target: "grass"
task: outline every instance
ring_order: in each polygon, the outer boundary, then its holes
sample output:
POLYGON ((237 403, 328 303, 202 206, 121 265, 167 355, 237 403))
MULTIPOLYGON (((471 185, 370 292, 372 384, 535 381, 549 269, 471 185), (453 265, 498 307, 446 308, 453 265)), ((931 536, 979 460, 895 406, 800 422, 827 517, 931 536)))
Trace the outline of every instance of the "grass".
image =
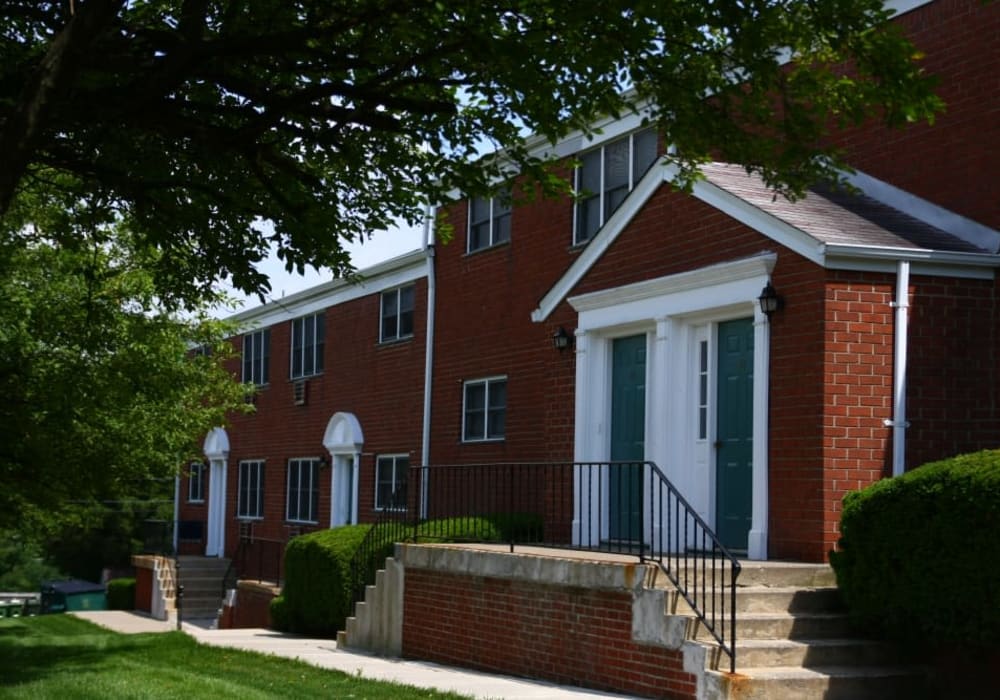
POLYGON ((70 615, 50 615, 0 620, 0 698, 56 698, 66 700, 81 698, 151 698, 156 699, 231 698, 235 699, 325 697, 365 699, 410 698, 460 699, 459 695, 370 680, 309 665, 299 661, 238 650, 204 646, 182 632, 155 633, 128 635, 116 633, 70 615))

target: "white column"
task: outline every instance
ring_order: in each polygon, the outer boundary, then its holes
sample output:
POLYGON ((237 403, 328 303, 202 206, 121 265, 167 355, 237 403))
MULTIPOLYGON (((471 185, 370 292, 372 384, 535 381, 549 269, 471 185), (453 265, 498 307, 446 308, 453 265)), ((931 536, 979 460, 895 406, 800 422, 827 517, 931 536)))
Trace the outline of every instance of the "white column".
POLYGON ((755 303, 754 308, 754 381, 753 390, 752 507, 751 526, 748 535, 748 558, 755 560, 767 560, 768 519, 768 447, 769 425, 769 400, 768 396, 770 357, 770 327, 768 319, 755 303))
POLYGON ((211 459, 209 470, 209 492, 208 515, 205 556, 223 557, 225 548, 225 518, 227 468, 226 459, 211 459))

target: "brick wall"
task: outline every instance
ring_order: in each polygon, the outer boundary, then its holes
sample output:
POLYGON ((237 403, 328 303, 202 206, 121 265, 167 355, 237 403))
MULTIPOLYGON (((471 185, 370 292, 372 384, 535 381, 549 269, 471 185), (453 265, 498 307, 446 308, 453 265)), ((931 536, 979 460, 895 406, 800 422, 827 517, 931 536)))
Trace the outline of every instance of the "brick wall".
POLYGON ((407 567, 405 575, 403 635, 403 656, 488 671, 521 675, 555 682, 645 697, 694 698, 696 678, 683 670, 682 652, 632 640, 632 596, 626 591, 607 590, 407 567))
POLYGON ((946 111, 939 115, 932 126, 918 125, 902 130, 890 130, 871 124, 851 132, 842 139, 850 163, 865 172, 995 229, 1000 229, 1000 199, 997 195, 995 166, 1000 153, 1000 3, 977 0, 937 0, 899 17, 896 21, 925 55, 920 67, 939 79, 937 92, 946 104, 946 111))

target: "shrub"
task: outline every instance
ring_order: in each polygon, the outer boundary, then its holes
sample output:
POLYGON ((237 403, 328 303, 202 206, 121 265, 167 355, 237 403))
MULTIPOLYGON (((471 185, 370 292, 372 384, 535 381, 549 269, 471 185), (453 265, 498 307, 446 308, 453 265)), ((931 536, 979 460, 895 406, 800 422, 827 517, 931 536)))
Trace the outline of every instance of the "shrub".
POLYGON ((282 595, 276 597, 271 600, 269 608, 271 625, 271 628, 280 631, 290 631, 288 616, 288 607, 286 599, 282 595))
POLYGON ((293 538, 285 550, 285 581, 282 594, 286 611, 279 611, 278 618, 286 621, 288 630, 301 633, 323 636, 333 636, 341 628, 353 605, 350 565, 355 552, 369 530, 371 525, 349 525, 327 530, 322 530, 293 538))
POLYGON ((856 625, 877 635, 907 642, 925 649, 952 644, 994 648, 1000 645, 1000 489, 1000 450, 968 454, 923 466, 897 478, 882 481, 844 498, 839 551, 830 554, 841 592, 856 625))
POLYGON ((136 582, 135 578, 118 578, 109 580, 106 587, 107 597, 107 606, 109 610, 135 610, 135 594, 136 582))

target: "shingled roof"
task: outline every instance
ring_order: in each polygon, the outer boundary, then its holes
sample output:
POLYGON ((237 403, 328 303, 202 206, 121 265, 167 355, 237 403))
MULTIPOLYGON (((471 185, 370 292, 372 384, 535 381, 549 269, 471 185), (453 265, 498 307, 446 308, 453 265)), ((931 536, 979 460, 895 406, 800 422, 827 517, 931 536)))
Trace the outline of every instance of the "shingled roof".
POLYGON ((804 197, 793 202, 769 189, 758 175, 749 175, 741 166, 725 163, 710 163, 701 168, 707 181, 824 243, 834 245, 847 245, 889 249, 938 251, 966 253, 986 253, 990 252, 958 237, 906 214, 863 194, 821 185, 811 188, 804 197))

